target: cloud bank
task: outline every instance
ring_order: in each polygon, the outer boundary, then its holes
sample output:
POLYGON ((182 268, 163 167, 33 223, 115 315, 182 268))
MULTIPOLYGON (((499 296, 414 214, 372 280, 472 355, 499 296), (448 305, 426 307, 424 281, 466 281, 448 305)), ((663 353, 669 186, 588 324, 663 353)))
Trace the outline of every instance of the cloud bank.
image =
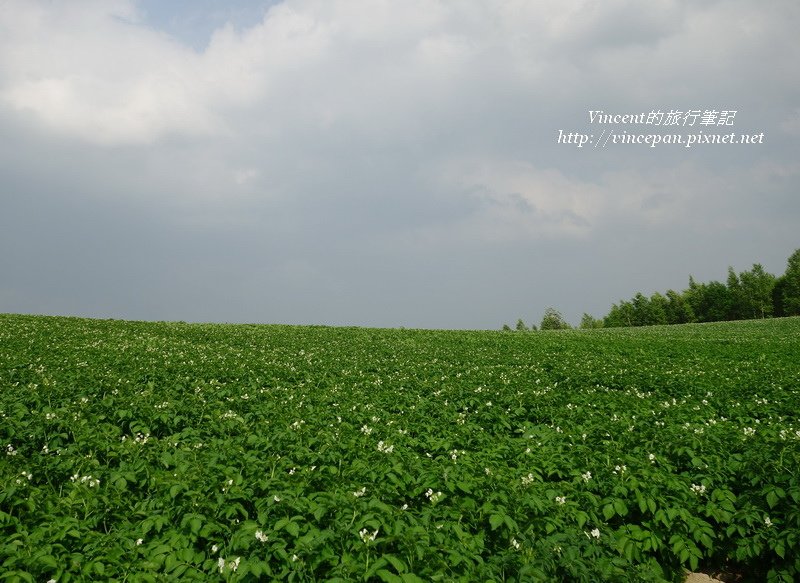
POLYGON ((199 49, 157 23, 143 4, 125 0, 56 2, 8 0, 0 5, 0 158, 3 248, 0 310, 159 319, 495 328, 520 316, 532 321, 553 304, 575 322, 585 310, 601 316, 620 297, 685 285, 689 273, 700 279, 722 278, 729 263, 743 270, 756 260, 777 273, 798 243, 798 87, 793 74, 800 52, 795 36, 800 8, 793 2, 632 2, 413 1, 287 0, 270 4, 250 22, 219 25, 199 49), (766 134, 759 147, 578 148, 556 143, 557 130, 589 132, 588 109, 624 113, 675 109, 737 109, 735 131, 766 134))

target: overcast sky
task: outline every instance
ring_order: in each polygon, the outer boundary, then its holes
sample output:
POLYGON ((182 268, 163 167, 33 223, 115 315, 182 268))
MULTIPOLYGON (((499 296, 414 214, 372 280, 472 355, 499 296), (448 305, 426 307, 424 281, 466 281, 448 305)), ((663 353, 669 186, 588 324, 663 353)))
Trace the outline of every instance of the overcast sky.
POLYGON ((728 265, 741 272, 757 262, 776 275, 784 272, 787 257, 800 245, 800 81, 800 4, 795 0, 749 1, 315 0, 0 0, 0 311, 131 319, 496 329, 519 318, 538 323, 546 307, 556 307, 575 325, 584 311, 602 317, 614 302, 642 293, 686 289, 690 273, 699 281, 725 280, 728 265), (599 135, 602 131, 635 134, 761 134, 763 144, 628 145, 558 144, 559 131, 599 135), (621 114, 657 111, 736 111, 732 125, 656 126, 589 123, 589 109, 621 114))

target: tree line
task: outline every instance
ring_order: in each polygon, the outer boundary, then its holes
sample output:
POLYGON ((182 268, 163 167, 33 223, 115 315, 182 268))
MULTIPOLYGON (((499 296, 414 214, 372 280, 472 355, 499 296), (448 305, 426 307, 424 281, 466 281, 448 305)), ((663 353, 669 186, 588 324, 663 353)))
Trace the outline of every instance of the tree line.
MULTIPOLYGON (((605 317, 598 319, 584 312, 579 328, 625 327, 766 318, 800 315, 800 248, 788 258, 786 272, 778 277, 765 271, 761 264, 754 264, 751 269, 737 273, 729 266, 726 282, 713 281, 706 283, 698 283, 690 275, 688 288, 680 292, 671 289, 664 293, 656 292, 648 297, 639 291, 629 300, 623 300, 613 305, 605 317)), ((538 329, 534 323, 529 328, 522 319, 517 321, 516 331, 534 330, 563 329, 571 327, 555 308, 547 308, 538 329)), ((503 330, 512 330, 510 326, 504 325, 503 330)))

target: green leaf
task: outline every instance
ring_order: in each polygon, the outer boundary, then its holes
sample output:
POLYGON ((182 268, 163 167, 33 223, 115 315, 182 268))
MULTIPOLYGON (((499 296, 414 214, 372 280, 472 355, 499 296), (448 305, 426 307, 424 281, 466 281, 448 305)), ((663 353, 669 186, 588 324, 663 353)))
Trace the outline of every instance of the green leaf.
POLYGON ((779 541, 776 545, 774 549, 775 553, 781 558, 785 558, 785 546, 783 542, 779 541))
POLYGON ((490 517, 490 523, 492 530, 495 530, 504 523, 504 515, 500 514, 492 514, 490 517))
POLYGON ((404 573, 407 569, 406 565, 402 560, 391 554, 384 555, 384 557, 395 569, 399 573, 404 573))
POLYGON ((775 489, 773 489, 767 493, 766 499, 768 504, 770 508, 774 508, 779 502, 779 497, 775 489))
POLYGON ((299 525, 295 522, 291 521, 287 523, 285 527, 286 531, 290 534, 295 538, 299 536, 299 525))
POLYGON ((380 569, 375 573, 383 582, 388 583, 403 583, 402 577, 395 574, 385 569, 380 569))

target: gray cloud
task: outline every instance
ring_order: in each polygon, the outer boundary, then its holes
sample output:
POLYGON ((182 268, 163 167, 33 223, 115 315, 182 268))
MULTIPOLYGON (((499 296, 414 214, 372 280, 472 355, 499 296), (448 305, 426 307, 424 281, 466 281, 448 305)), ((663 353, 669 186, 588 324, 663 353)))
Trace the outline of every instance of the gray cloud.
POLYGON ((155 6, 124 1, 25 2, 12 0, 0 7, 0 153, 0 243, 0 310, 159 319, 495 328, 520 316, 537 320, 547 305, 557 306, 575 323, 584 310, 601 316, 620 297, 685 286, 689 273, 701 280, 724 278, 727 264, 744 270, 757 261, 777 273, 798 243, 797 87, 792 74, 800 48, 794 38, 799 12, 794 3, 660 1, 645 9, 633 2, 555 2, 369 3, 353 0, 264 2, 263 13, 212 14, 192 29, 201 12, 148 16, 155 6), (587 109, 625 113, 660 109, 738 109, 734 131, 766 134, 760 146, 578 148, 556 144, 557 130, 589 132, 587 109))

